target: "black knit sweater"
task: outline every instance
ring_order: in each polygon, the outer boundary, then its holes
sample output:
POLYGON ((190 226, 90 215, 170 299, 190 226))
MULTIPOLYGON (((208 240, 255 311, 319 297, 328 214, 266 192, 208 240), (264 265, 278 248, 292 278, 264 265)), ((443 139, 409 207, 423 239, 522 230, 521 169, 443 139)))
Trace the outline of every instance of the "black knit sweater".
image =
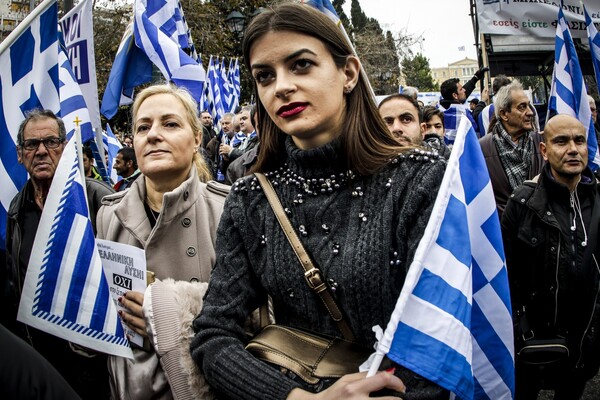
MULTIPOLYGON (((413 150, 393 160, 378 173, 370 176, 358 176, 345 169, 338 141, 307 151, 299 150, 290 139, 286 141, 287 161, 279 170, 267 174, 301 240, 315 263, 335 290, 335 294, 358 341, 371 346, 376 342, 371 329, 375 324, 385 328, 403 284, 414 253, 428 221, 445 168, 445 161, 436 155, 420 150, 413 150)), ((226 202, 217 237, 217 258, 201 314, 193 323, 197 333, 191 347, 192 355, 213 387, 225 397, 240 399, 284 399, 298 383, 283 376, 279 371, 256 359, 245 350, 244 322, 251 311, 260 306, 267 293, 272 297, 277 323, 337 336, 341 335, 319 299, 309 289, 303 277, 304 272, 277 221, 255 177, 251 176, 236 181, 226 202)))

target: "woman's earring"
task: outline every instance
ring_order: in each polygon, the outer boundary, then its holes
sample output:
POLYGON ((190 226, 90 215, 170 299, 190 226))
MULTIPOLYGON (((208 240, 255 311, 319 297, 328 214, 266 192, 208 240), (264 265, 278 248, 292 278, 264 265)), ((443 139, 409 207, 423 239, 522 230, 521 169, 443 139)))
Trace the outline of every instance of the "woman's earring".
POLYGON ((351 87, 344 87, 344 93, 346 94, 350 94, 352 92, 353 88, 351 87))

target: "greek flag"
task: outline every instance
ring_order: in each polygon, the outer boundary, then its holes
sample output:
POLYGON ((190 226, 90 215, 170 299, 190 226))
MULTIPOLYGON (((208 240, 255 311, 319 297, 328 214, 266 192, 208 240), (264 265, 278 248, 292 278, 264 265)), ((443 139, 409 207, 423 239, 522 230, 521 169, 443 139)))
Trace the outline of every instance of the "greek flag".
POLYGON ((562 8, 559 7, 558 20, 555 42, 555 60, 548 111, 548 117, 557 114, 566 114, 577 118, 584 126, 587 132, 588 152, 588 164, 593 171, 600 169, 600 155, 598 151, 598 145, 587 96, 586 89, 576 51, 562 8))
POLYGON ((100 117, 98 101, 98 95, 94 47, 92 7, 93 7, 92 0, 82 0, 60 19, 59 23, 63 33, 66 51, 75 77, 85 100, 93 128, 100 127, 100 117))
POLYGON ((454 393, 458 399, 512 399, 514 395, 514 363, 512 322, 508 280, 499 221, 489 176, 475 131, 467 118, 461 118, 450 159, 427 227, 419 245, 387 328, 380 340, 375 354, 369 359, 370 373, 377 371, 380 359, 386 354, 391 359, 454 393))
POLYGON ((233 67, 233 71, 230 63, 228 74, 229 76, 230 86, 232 93, 232 99, 231 112, 235 112, 239 105, 241 91, 240 72, 239 65, 239 61, 236 57, 233 67))
POLYGON ((229 83, 227 72, 225 65, 225 57, 223 57, 220 68, 219 73, 220 71, 220 87, 222 95, 223 108, 225 113, 232 112, 231 108, 233 101, 233 95, 229 83))
POLYGON ((19 321, 85 347, 114 355, 132 358, 132 354, 107 283, 96 246, 87 206, 85 184, 80 171, 75 139, 67 143, 59 163, 41 218, 25 279, 18 315, 19 321))
POLYGON ((60 108, 58 115, 63 119, 67 133, 67 138, 71 139, 75 132, 76 126, 75 120, 77 119, 80 128, 83 142, 94 137, 94 132, 89 112, 83 95, 72 70, 70 62, 63 48, 59 46, 58 62, 60 66, 59 73, 59 86, 60 108))
POLYGON ((27 181, 27 172, 17 160, 16 143, 18 129, 27 111, 37 108, 49 109, 62 116, 68 132, 72 131, 73 116, 85 119, 78 85, 74 82, 64 54, 59 50, 57 6, 56 0, 45 0, 28 15, 0 45, 0 109, 3 115, 0 119, 0 191, 0 248, 5 248, 6 212, 12 200, 27 181))
POLYGON ((100 111, 107 119, 113 118, 116 114, 120 105, 127 105, 133 102, 134 91, 137 86, 150 82, 152 78, 152 63, 148 58, 144 52, 135 45, 133 35, 133 23, 130 23, 126 29, 119 47, 109 75, 109 77, 102 100, 100 111))
POLYGON ((122 146, 118 139, 114 135, 108 124, 107 125, 107 130, 102 132, 103 150, 105 150, 101 153, 98 145, 95 139, 90 141, 89 142, 96 164, 96 169, 106 183, 112 186, 112 185, 120 180, 120 178, 117 173, 113 168, 115 159, 118 151, 122 146))
POLYGON ((322 12, 338 25, 341 26, 341 22, 339 17, 335 9, 332 4, 329 0, 309 0, 305 2, 305 3, 317 9, 322 12))
POLYGON ((213 118, 213 123, 216 125, 221 118, 224 112, 219 81, 220 81, 220 75, 217 70, 218 58, 216 62, 212 55, 209 60, 208 73, 208 77, 209 87, 211 91, 212 97, 214 104, 214 108, 211 112, 213 118), (212 112, 214 110, 214 115, 212 112))
POLYGON ((159 69, 167 80, 187 89, 198 102, 201 98, 205 77, 205 71, 198 63, 183 51, 180 40, 184 35, 187 43, 187 32, 182 36, 178 29, 170 30, 166 27, 178 26, 180 17, 177 17, 175 9, 179 9, 173 0, 137 0, 135 4, 135 17, 134 30, 135 44, 146 53, 148 57, 159 69), (175 34, 179 38, 177 42, 172 40, 175 34))
POLYGON ((204 86, 202 101, 202 107, 201 107, 203 111, 208 111, 214 119, 216 115, 216 109, 211 86, 209 78, 204 86))
POLYGON ((584 5, 585 20, 587 29, 588 36, 591 55, 592 61, 594 68, 598 90, 600 94, 600 35, 597 30, 593 22, 584 5))
POLYGON ((445 108, 438 104, 439 109, 443 111, 444 115, 444 127, 445 131, 444 136, 445 143, 449 145, 453 145, 455 141, 457 134, 460 121, 465 117, 468 118, 472 125, 476 126, 472 116, 464 104, 451 104, 448 109, 443 109, 445 108))
POLYGON ((103 132, 103 139, 104 147, 107 151, 108 155, 108 163, 107 168, 109 168, 111 181, 116 183, 121 179, 113 168, 116 157, 119 150, 123 147, 120 141, 117 139, 109 125, 110 124, 106 124, 106 131, 103 132))
POLYGON ((478 124, 479 136, 482 137, 486 134, 490 124, 495 112, 495 108, 493 103, 487 106, 480 112, 478 120, 478 124))

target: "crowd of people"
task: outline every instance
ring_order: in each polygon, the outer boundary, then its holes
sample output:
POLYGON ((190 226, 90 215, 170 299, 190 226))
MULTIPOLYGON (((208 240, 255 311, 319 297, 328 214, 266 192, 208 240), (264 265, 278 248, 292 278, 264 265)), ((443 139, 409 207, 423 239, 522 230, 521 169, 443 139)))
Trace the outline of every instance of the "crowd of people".
MULTIPOLYGON (((416 90, 393 95, 376 104, 358 58, 338 28, 323 14, 300 4, 285 4, 256 16, 246 30, 242 49, 257 92, 257 104, 223 115, 216 127, 209 112, 198 112, 196 102, 186 90, 167 84, 151 86, 138 93, 132 108, 132 134, 125 136, 113 166, 122 179, 112 187, 98 178, 90 148, 84 148, 83 161, 90 218, 97 237, 141 248, 156 280, 143 292, 130 291, 118 299, 126 311, 118 313, 124 324, 143 337, 143 346, 132 345, 134 359, 99 354, 18 322, 16 317, 25 275, 44 205, 67 138, 63 121, 48 110, 31 110, 21 124, 17 140, 17 158, 30 175, 26 185, 12 201, 7 222, 6 262, 0 266, 1 307, 0 347, 23 355, 16 365, 0 362, 0 398, 90 399, 364 399, 371 397, 415 399, 448 399, 448 391, 389 359, 380 372, 370 377, 359 371, 307 381, 293 369, 266 362, 245 346, 264 326, 264 320, 325 337, 351 338, 353 344, 372 349, 376 339, 371 327, 387 324, 432 211, 452 147, 457 118, 468 118, 477 133, 489 174, 501 224, 515 330, 516 400, 536 399, 541 389, 555 390, 555 399, 577 399, 600 368, 600 267, 597 261, 600 220, 600 188, 588 162, 587 131, 577 119, 566 115, 552 116, 541 131, 539 118, 520 82, 497 75, 490 93, 482 90, 482 98, 467 105, 466 98, 488 70, 482 67, 464 87, 457 78, 442 83, 440 107, 419 105, 416 90), (306 273, 277 213, 256 174, 266 177, 315 268, 306 273), (551 344, 560 340, 569 354, 540 364, 526 362, 523 350, 532 338, 551 344)), ((594 99, 589 102, 596 119, 594 99)))

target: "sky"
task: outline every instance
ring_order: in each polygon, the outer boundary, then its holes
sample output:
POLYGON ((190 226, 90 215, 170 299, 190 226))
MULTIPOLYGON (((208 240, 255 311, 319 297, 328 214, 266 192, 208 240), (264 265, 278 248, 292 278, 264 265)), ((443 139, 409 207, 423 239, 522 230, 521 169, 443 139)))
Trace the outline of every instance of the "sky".
MULTIPOLYGON (((424 39, 420 44, 412 48, 414 53, 420 52, 429 59, 430 67, 444 67, 451 63, 468 57, 476 60, 475 42, 469 7, 469 0, 359 0, 362 9, 366 16, 377 19, 384 30, 389 30, 394 33, 405 31, 414 35, 421 35, 424 39), (459 51, 460 46, 465 46, 465 51, 459 51)), ((350 0, 346 0, 343 8, 350 18, 350 0)))

